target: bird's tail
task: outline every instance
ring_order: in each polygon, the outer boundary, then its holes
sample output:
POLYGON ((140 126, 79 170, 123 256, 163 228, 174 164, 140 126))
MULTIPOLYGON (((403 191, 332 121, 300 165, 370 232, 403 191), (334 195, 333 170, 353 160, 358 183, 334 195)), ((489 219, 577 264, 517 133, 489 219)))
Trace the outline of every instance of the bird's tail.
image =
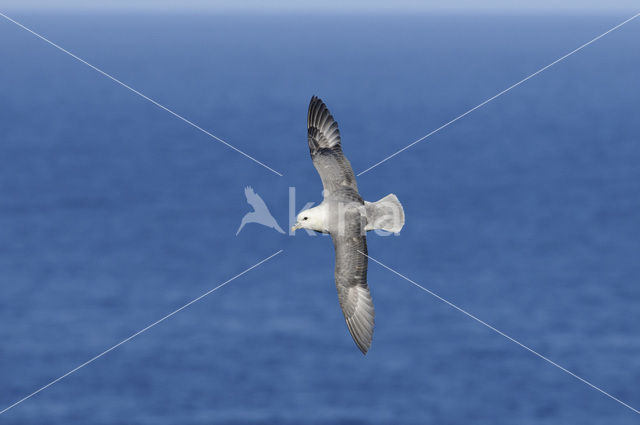
POLYGON ((404 211, 402 205, 395 194, 390 194, 375 202, 369 202, 365 201, 365 207, 367 219, 367 224, 364 230, 382 230, 395 233, 399 233, 404 224, 405 220, 404 211))

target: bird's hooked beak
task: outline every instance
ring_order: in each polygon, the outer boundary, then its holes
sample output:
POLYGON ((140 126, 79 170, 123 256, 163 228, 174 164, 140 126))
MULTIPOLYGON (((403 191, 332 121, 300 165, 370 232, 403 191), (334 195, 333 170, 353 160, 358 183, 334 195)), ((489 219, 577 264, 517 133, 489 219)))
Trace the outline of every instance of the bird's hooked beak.
POLYGON ((294 231, 301 228, 301 227, 300 223, 296 223, 293 227, 292 225, 291 231, 294 231))

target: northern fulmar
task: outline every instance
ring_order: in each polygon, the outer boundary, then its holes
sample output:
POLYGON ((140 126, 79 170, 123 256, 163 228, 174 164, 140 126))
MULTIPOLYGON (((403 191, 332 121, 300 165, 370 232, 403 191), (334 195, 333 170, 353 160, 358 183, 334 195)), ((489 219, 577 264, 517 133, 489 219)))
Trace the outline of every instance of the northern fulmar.
POLYGON ((351 336, 362 353, 366 354, 371 344, 374 325, 374 307, 367 283, 367 256, 366 231, 377 230, 398 233, 404 225, 404 212, 402 206, 394 194, 388 195, 376 202, 368 202, 363 200, 358 191, 355 176, 349 161, 343 154, 338 125, 322 100, 313 95, 310 102, 307 121, 308 133, 308 143, 312 161, 320 176, 323 186, 323 200, 320 205, 303 211, 297 215, 297 221, 291 230, 303 228, 331 235, 335 250, 335 280, 340 304, 351 336))

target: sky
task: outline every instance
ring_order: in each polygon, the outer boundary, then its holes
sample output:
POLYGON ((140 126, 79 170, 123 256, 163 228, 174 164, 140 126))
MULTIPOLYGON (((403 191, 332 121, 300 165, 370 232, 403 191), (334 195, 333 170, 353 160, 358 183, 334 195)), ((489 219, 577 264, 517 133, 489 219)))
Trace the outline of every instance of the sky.
POLYGON ((636 12, 640 11, 640 0, 465 0, 398 0, 394 1, 372 0, 324 0, 320 1, 280 0, 269 1, 257 0, 185 0, 179 1, 169 0, 0 0, 0 10, 123 10, 148 11, 198 11, 221 12, 255 12, 272 13, 295 12, 356 13, 386 13, 451 11, 458 12, 470 11, 477 12, 548 12, 554 11, 565 12, 636 12))

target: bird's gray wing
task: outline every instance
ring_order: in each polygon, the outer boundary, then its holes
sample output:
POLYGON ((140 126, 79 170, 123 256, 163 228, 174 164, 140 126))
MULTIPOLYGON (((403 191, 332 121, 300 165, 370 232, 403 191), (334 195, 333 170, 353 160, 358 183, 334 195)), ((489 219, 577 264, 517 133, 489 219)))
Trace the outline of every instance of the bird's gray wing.
POLYGON ((363 354, 367 353, 372 340, 374 324, 374 307, 367 283, 367 266, 368 260, 367 255, 367 248, 365 235, 363 231, 364 225, 363 219, 358 209, 350 209, 344 215, 344 230, 331 234, 334 244, 336 259, 335 278, 339 301, 349 330, 356 344, 363 354))
POLYGON ((313 95, 310 102, 308 113, 308 142, 312 161, 320 176, 322 181, 326 197, 331 194, 347 191, 358 193, 355 176, 350 163, 343 153, 341 146, 341 140, 337 123, 322 100, 313 95))

